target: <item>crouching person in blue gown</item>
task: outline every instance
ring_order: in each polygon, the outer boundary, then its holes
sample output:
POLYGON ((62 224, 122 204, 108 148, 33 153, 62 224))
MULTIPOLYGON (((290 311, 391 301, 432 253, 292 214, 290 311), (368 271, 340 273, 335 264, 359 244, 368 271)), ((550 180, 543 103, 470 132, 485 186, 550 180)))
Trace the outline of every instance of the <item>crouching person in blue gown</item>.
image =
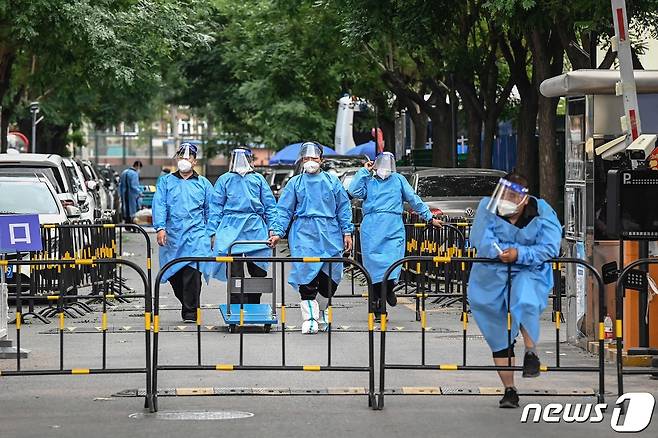
MULTIPOLYGON (((553 275, 548 260, 559 255, 561 236, 561 226, 554 211, 547 202, 528 195, 527 180, 515 172, 501 179, 492 196, 480 201, 470 235, 471 244, 476 248, 479 257, 499 259, 506 264, 493 264, 473 263, 468 286, 468 297, 471 310, 480 329, 493 353, 494 363, 498 366, 507 366, 509 355, 514 366, 514 342, 520 331, 525 345, 523 377, 537 377, 540 372, 540 363, 536 350, 540 332, 540 316, 547 305, 549 293, 553 286, 553 275), (512 344, 508 346, 508 305, 511 313, 511 334, 512 344), (508 304, 508 271, 511 263, 511 290, 508 304)), ((500 407, 507 408, 519 407, 519 398, 514 383, 513 371, 498 371, 505 388, 505 395, 500 401, 500 407)))
MULTIPOLYGON (((157 242, 160 247, 159 258, 161 268, 171 260, 182 257, 210 257, 210 233, 207 227, 213 188, 210 182, 204 177, 197 174, 193 168, 196 163, 197 147, 190 143, 181 143, 176 155, 178 171, 164 175, 159 180, 153 200, 153 224, 157 234, 157 242)), ((181 315, 184 322, 195 322, 200 300, 201 284, 201 270, 205 267, 195 262, 181 262, 170 267, 161 278, 162 283, 169 281, 176 297, 182 305, 181 315)))
MULTIPOLYGON (((306 142, 301 146, 298 161, 303 161, 303 173, 291 178, 282 191, 278 205, 278 212, 281 229, 286 230, 292 220, 292 225, 288 234, 288 240, 292 257, 341 257, 344 251, 350 251, 352 246, 352 233, 353 229, 351 205, 347 194, 337 177, 320 169, 323 153, 322 146, 314 142, 306 142)), ((288 283, 298 290, 301 298, 300 307, 303 321, 302 326, 302 334, 312 334, 326 330, 328 323, 326 308, 328 298, 335 292, 343 274, 343 263, 294 263, 288 278, 288 283)))
POLYGON ((414 191, 405 177, 396 172, 394 155, 389 152, 383 152, 376 157, 375 162, 368 162, 355 175, 348 190, 353 197, 363 199, 363 218, 360 230, 360 238, 364 264, 371 277, 373 284, 373 294, 374 312, 379 315, 380 309, 379 301, 382 294, 382 284, 387 280, 387 303, 394 307, 397 303, 394 287, 401 273, 401 267, 397 267, 391 274, 388 279, 384 278, 385 271, 395 262, 404 257, 406 232, 402 218, 404 202, 408 202, 412 208, 424 220, 438 226, 442 224, 438 219, 433 219, 429 208, 414 191))
MULTIPOLYGON (((282 232, 278 225, 276 201, 270 187, 262 175, 255 172, 252 165, 254 157, 250 149, 238 148, 232 151, 228 172, 219 177, 215 184, 209 227, 213 236, 213 256, 227 256, 230 248, 232 256, 239 257, 244 255, 267 257, 272 255, 271 247, 275 246, 282 232), (266 241, 269 243, 233 245, 239 241, 266 241)), ((249 262, 245 263, 241 262, 230 263, 231 278, 245 278, 244 264, 251 277, 266 277, 268 268, 268 262, 249 262)), ((225 263, 209 264, 209 275, 223 281, 227 281, 227 267, 225 263)), ((244 304, 260 304, 261 293, 244 293, 244 304)), ((239 304, 241 300, 241 293, 231 293, 230 304, 239 304)))

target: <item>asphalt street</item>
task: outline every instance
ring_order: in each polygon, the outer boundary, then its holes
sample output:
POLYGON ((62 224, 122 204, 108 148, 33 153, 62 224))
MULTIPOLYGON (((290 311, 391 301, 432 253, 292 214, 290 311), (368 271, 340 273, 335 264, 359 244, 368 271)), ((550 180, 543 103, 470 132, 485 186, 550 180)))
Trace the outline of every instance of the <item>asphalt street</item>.
MULTIPOLYGON (((480 436, 495 437, 534 436, 604 437, 617 435, 609 425, 617 393, 613 362, 606 365, 606 402, 610 405, 601 423, 520 423, 523 406, 529 403, 597 403, 592 395, 599 383, 595 373, 544 373, 537 379, 516 378, 521 397, 521 409, 499 410, 496 390, 500 385, 496 373, 488 371, 390 370, 385 373, 388 393, 383 411, 370 410, 365 392, 369 382, 367 373, 255 371, 160 371, 159 376, 159 413, 150 415, 144 408, 142 394, 146 384, 144 375, 0 376, 0 437, 175 437, 209 437, 230 436, 261 437, 410 436, 480 436)), ((354 297, 336 299, 332 339, 332 366, 368 366, 368 322, 364 286, 356 280, 354 297)), ((136 300, 111 307, 108 318, 108 367, 143 367, 145 361, 143 302, 136 300)), ((202 362, 206 365, 239 364, 239 335, 228 333, 217 306, 227 300, 224 286, 215 280, 203 286, 202 362)), ((179 305, 167 283, 161 289, 159 356, 161 364, 197 364, 196 326, 181 323, 179 305)), ((427 306, 426 363, 431 364, 462 363, 461 307, 443 309, 431 304, 427 306)), ((101 368, 100 306, 94 305, 95 312, 76 318, 67 318, 64 340, 65 368, 101 368)), ((287 365, 327 365, 328 334, 301 335, 297 293, 288 286, 285 291, 288 329, 285 334, 287 365)), ((416 321, 413 303, 404 299, 391 312, 387 335, 387 361, 397 363, 421 363, 420 323, 416 321)), ((49 325, 32 319, 22 326, 22 346, 31 350, 29 358, 22 361, 23 370, 59 367, 59 340, 55 318, 49 325)), ((244 335, 244 365, 281 365, 281 329, 275 326, 270 334, 254 329, 244 335)), ((490 365, 492 357, 473 320, 468 328, 467 364, 490 365)), ((537 350, 543 363, 550 366, 556 361, 555 329, 548 313, 542 319, 542 338, 537 350)), ((595 366, 598 358, 560 340, 561 365, 595 366)), ((123 256, 143 267, 147 264, 142 236, 130 234, 124 237, 123 256)), ((650 392, 658 397, 658 381, 639 376, 626 378, 626 392, 650 392)), ((658 436, 657 418, 638 436, 658 436)), ((337 293, 351 294, 350 277, 345 278, 337 293)), ((15 360, 0 360, 0 371, 15 369, 15 360)), ((124 275, 140 293, 136 274, 125 270, 124 275)), ((379 333, 375 334, 376 364, 379 356, 379 333)), ((153 255, 155 271, 158 266, 157 247, 153 255)))

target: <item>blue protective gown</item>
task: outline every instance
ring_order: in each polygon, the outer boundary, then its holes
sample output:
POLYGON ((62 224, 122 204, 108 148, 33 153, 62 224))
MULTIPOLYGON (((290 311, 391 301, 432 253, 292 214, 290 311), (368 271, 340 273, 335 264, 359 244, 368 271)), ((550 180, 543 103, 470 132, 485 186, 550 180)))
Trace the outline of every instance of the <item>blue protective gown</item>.
MULTIPOLYGON (((347 194, 339 180, 335 175, 322 171, 317 174, 304 173, 291 178, 282 191, 278 204, 278 212, 281 229, 286 230, 292 220, 292 226, 287 236, 292 257, 341 257, 344 249, 343 235, 352 233, 353 229, 351 205, 347 194)), ((294 263, 288 279, 289 284, 296 288, 309 283, 318 275, 321 269, 329 275, 331 265, 331 278, 337 283, 342 279, 343 263, 294 263)))
MULTIPOLYGON (((544 200, 537 200, 538 217, 533 218, 524 228, 519 228, 485 209, 490 198, 485 198, 480 202, 470 234, 470 242, 477 250, 478 257, 491 258, 499 258, 493 242, 497 243, 502 250, 513 247, 518 250, 518 260, 512 267, 511 296, 510 302, 512 319, 512 341, 517 337, 521 324, 536 344, 540 333, 540 316, 547 305, 549 292, 553 286, 553 276, 550 264, 544 262, 559 255, 561 238, 561 226, 553 209, 544 200)), ((493 352, 508 348, 507 333, 507 264, 474 263, 470 275, 467 293, 471 310, 480 329, 493 352)))
MULTIPOLYGON (((214 256, 227 256, 230 245, 237 241, 256 240, 268 240, 270 230, 280 237, 283 233, 278 224, 276 202, 271 189, 262 175, 258 173, 252 172, 242 176, 236 173, 226 173, 219 177, 215 184, 211 207, 209 227, 215 235, 214 256)), ((235 245, 231 250, 231 254, 243 254, 267 257, 272 255, 272 250, 266 244, 260 245, 235 245)), ((226 264, 215 263, 210 265, 208 275, 225 282, 227 278, 226 264)), ((264 270, 268 269, 268 262, 255 263, 264 270)))
MULTIPOLYGON (((395 262, 403 258, 405 253, 405 229, 402 218, 403 202, 407 202, 424 220, 429 221, 432 216, 428 206, 423 202, 403 176, 397 173, 393 173, 385 180, 375 177, 366 168, 361 168, 356 174, 350 185, 348 191, 355 198, 364 199, 362 207, 364 214, 360 230, 360 240, 364 264, 374 283, 385 281, 384 276, 385 271, 395 262)), ((397 281, 401 271, 401 265, 393 271, 387 280, 397 281)))
POLYGON ((122 210, 124 217, 133 218, 139 209, 139 199, 142 193, 141 187, 139 181, 139 173, 133 168, 131 167, 126 169, 121 173, 119 183, 119 191, 122 202, 122 210))
MULTIPOLYGON (((210 237, 211 233, 207 226, 210 214, 210 207, 213 190, 212 184, 204 177, 195 175, 187 179, 179 178, 175 172, 161 178, 157 186, 153 201, 153 225, 156 230, 164 229, 167 234, 167 245, 159 248, 159 259, 161 269, 167 262, 180 257, 210 257, 212 253, 210 247, 210 237)), ((195 262, 178 263, 168 269, 161 278, 162 284, 186 265, 196 267, 196 261, 195 262)), ((199 269, 203 272, 208 268, 201 263, 199 269)))

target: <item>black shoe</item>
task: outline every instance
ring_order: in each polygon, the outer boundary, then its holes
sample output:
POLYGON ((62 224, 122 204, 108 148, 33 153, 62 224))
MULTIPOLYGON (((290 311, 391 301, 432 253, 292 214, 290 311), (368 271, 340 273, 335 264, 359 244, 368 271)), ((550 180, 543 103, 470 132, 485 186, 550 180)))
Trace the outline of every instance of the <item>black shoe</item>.
POLYGON ((182 315, 182 319, 184 323, 196 323, 196 317, 193 315, 182 315))
POLYGON ((393 290, 389 290, 388 292, 387 290, 387 295, 386 300, 390 307, 395 307, 397 303, 397 298, 395 293, 393 290))
POLYGON ((519 408, 519 397, 517 392, 514 387, 505 388, 505 392, 503 398, 499 402, 499 408, 519 408))
POLYGON ((538 357, 535 353, 531 352, 526 352, 524 357, 523 370, 522 376, 525 378, 532 378, 540 376, 540 361, 538 357))

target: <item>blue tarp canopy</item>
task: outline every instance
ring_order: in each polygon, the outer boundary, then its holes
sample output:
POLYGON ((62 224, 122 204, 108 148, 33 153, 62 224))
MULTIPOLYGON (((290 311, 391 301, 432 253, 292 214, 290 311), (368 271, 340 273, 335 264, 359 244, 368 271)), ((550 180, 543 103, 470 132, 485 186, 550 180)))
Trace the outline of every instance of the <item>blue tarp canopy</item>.
MULTIPOLYGON (((298 157, 300 149, 302 143, 295 143, 287 146, 282 149, 272 156, 269 161, 269 165, 286 164, 294 164, 298 157)), ((326 146, 323 146, 323 152, 325 156, 336 155, 336 152, 332 149, 326 146)))
POLYGON ((367 155, 373 161, 376 157, 377 153, 376 149, 376 145, 374 141, 369 141, 369 142, 358 145, 351 149, 346 152, 347 155, 367 155))

